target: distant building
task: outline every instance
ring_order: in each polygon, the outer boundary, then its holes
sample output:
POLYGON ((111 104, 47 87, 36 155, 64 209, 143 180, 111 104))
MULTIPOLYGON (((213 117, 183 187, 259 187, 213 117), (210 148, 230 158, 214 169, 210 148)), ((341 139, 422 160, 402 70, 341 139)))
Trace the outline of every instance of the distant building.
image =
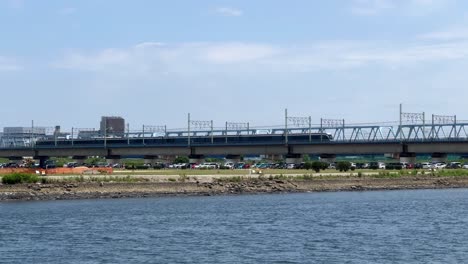
POLYGON ((103 116, 101 119, 100 126, 100 130, 101 134, 117 136, 123 136, 125 132, 125 122, 124 118, 120 117, 112 116, 103 116))
POLYGON ((99 138, 100 136, 100 131, 96 130, 80 130, 78 133, 78 138, 80 139, 84 139, 99 138))
POLYGON ((45 135, 46 133, 46 128, 42 127, 4 127, 3 131, 4 135, 32 135, 30 134, 37 135, 45 135))
POLYGON ((0 141, 0 145, 4 147, 9 147, 13 146, 18 147, 31 145, 31 144, 39 139, 43 139, 46 138, 46 128, 42 127, 5 127, 1 136, 0 141))

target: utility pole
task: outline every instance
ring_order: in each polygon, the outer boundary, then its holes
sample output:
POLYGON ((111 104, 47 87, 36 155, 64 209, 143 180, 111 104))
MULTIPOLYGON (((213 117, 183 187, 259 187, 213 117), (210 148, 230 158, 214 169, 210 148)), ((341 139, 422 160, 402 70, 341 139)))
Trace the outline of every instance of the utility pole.
POLYGON ((130 145, 130 126, 128 122, 127 125, 127 144, 130 145))
POLYGON ((400 103, 399 108, 399 127, 397 131, 398 131, 400 139, 401 142, 402 138, 402 103, 400 103))
POLYGON ((33 140, 34 124, 34 120, 32 120, 31 123, 31 127, 30 140, 31 148, 34 148, 33 140))
POLYGON ((288 117, 287 108, 285 108, 285 143, 287 146, 288 142, 288 117))
POLYGON ((190 133, 191 135, 190 128, 190 122, 191 124, 190 117, 190 113, 188 113, 188 147, 190 147, 190 140, 191 142, 190 135, 191 137, 190 133))

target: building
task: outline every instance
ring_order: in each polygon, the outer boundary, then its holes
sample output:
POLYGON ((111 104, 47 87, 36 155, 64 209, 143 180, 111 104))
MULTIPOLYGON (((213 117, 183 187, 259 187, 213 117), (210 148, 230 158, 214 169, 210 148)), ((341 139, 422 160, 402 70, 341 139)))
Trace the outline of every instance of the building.
POLYGON ((1 135, 0 142, 0 146, 5 147, 18 147, 29 146, 39 139, 46 139, 46 128, 42 127, 5 127, 1 135))
POLYGON ((124 118, 120 117, 112 116, 104 116, 101 118, 100 127, 100 132, 102 135, 111 136, 123 136, 125 132, 125 122, 124 118))

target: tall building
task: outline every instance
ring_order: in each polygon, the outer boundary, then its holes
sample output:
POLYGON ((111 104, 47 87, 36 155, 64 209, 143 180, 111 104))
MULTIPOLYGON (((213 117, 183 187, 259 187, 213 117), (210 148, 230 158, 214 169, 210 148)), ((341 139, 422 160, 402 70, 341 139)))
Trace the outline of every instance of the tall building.
POLYGON ((125 122, 124 118, 120 117, 112 116, 103 116, 101 119, 100 126, 100 130, 101 134, 111 135, 116 136, 123 136, 125 132, 125 122))

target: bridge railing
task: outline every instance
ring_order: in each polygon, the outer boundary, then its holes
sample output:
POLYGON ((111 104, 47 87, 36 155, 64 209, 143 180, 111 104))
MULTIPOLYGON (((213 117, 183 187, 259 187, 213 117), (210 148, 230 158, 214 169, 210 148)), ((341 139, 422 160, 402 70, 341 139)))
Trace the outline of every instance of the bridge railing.
MULTIPOLYGON (((286 137, 297 135, 309 135, 326 134, 332 137, 331 143, 356 142, 354 143, 371 142, 396 142, 409 141, 413 142, 426 141, 460 141, 468 140, 468 123, 459 123, 455 124, 417 124, 391 125, 349 125, 341 127, 324 127, 320 126, 284 128, 276 127, 263 127, 244 129, 217 129, 190 131, 190 137, 224 137, 226 138, 240 136, 279 135, 286 137)), ((129 130, 122 133, 109 133, 104 135, 95 129, 86 129, 74 128, 68 132, 64 131, 57 132, 48 127, 43 130, 33 130, 28 133, 0 133, 0 148, 35 148, 36 142, 46 140, 53 142, 53 145, 60 145, 60 142, 69 142, 72 146, 74 141, 82 139, 103 140, 102 144, 105 145, 105 140, 116 139, 126 140, 129 145, 131 140, 142 139, 144 144, 144 139, 159 138, 169 138, 188 137, 189 131, 179 130, 152 131, 150 130, 129 130)), ((311 143, 318 143, 323 140, 318 140, 314 137, 311 143)))

